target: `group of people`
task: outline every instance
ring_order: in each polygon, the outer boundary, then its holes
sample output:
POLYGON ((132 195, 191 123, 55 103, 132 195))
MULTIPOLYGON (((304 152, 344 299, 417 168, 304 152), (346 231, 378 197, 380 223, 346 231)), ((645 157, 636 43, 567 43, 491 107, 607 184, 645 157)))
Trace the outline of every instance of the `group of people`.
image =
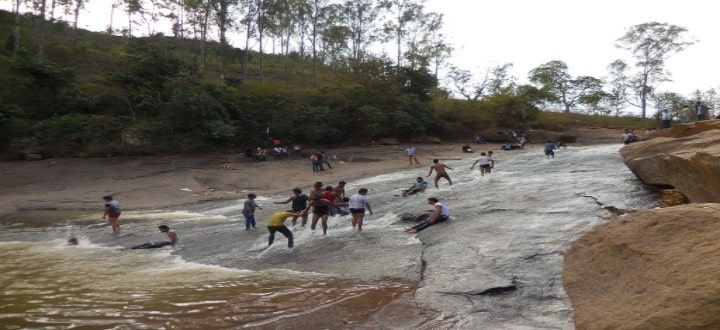
MULTIPOLYGON (((711 118, 709 115, 710 108, 704 103, 697 100, 694 104, 685 106, 675 114, 674 114, 667 109, 662 110, 660 113, 660 119, 662 124, 662 128, 665 129, 670 128, 672 122, 674 117, 678 117, 684 123, 688 123, 692 120, 693 116, 698 120, 696 121, 702 121, 711 118)), ((720 120, 720 114, 715 118, 720 120)))
MULTIPOLYGON (((347 197, 345 193, 346 181, 340 181, 337 186, 323 186, 323 182, 316 182, 309 194, 304 194, 300 188, 294 188, 291 196, 285 200, 272 202, 276 204, 286 204, 291 203, 291 210, 275 212, 267 223, 269 233, 268 246, 273 244, 276 231, 282 234, 288 239, 288 248, 292 249, 294 245, 294 238, 292 233, 285 225, 285 221, 292 217, 292 225, 297 225, 297 219, 301 218, 301 226, 305 227, 308 221, 308 213, 312 209, 311 229, 314 231, 319 221, 324 235, 327 234, 329 216, 351 214, 351 223, 354 230, 362 231, 366 210, 371 216, 373 212, 367 196, 368 188, 360 188, 357 193, 347 197)), ((249 194, 244 206, 243 215, 251 213, 244 210, 248 208, 253 208, 252 218, 250 220, 246 215, 246 230, 250 229, 248 223, 255 224, 254 208, 261 208, 254 202, 255 194, 249 194)))
POLYGON ((327 157, 324 151, 319 151, 321 152, 311 154, 310 158, 312 166, 313 172, 323 171, 325 170, 324 166, 328 166, 328 169, 332 169, 332 167, 329 162, 328 163, 327 157))

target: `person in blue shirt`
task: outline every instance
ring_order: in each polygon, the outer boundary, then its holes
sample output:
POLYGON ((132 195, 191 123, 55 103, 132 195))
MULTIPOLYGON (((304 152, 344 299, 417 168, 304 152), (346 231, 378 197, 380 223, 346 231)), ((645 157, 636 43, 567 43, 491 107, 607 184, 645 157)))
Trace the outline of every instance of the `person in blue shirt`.
POLYGON ((548 158, 554 158, 554 150, 557 150, 556 144, 551 141, 553 140, 547 140, 544 146, 544 151, 547 159, 548 158))
POLYGON ((424 192, 429 184, 421 177, 417 177, 416 182, 411 185, 408 189, 404 189, 402 193, 402 197, 415 194, 419 192, 424 192))

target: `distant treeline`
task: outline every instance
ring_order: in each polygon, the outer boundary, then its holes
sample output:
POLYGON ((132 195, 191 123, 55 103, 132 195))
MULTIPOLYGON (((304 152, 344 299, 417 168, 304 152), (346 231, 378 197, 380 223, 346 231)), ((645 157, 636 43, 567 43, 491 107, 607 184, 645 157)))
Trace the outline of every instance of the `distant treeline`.
POLYGON ((204 152, 219 149, 266 145, 273 137, 320 145, 364 142, 382 137, 394 137, 403 140, 422 140, 429 136, 467 139, 481 132, 538 125, 559 128, 556 122, 542 122, 538 105, 542 103, 541 91, 531 86, 500 85, 480 101, 463 101, 448 99, 449 92, 438 86, 437 78, 423 66, 405 67, 385 58, 369 57, 340 66, 324 62, 316 63, 312 57, 297 54, 271 55, 231 48, 223 49, 219 43, 207 43, 204 64, 200 66, 197 40, 158 35, 140 38, 124 37, 73 29, 63 22, 46 23, 42 51, 38 52, 37 17, 24 15, 18 25, 14 14, 0 11, 0 38, 7 41, 0 51, 0 151, 6 159, 29 153, 42 153, 54 156, 102 156, 113 155, 204 152), (223 72, 219 71, 221 59, 224 63, 223 72))

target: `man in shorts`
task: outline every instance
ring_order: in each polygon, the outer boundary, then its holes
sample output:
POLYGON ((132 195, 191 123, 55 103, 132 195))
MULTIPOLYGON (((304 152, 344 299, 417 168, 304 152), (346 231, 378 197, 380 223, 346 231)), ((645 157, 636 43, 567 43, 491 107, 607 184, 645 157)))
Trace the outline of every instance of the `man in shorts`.
POLYGON ((349 209, 352 216, 352 223, 353 229, 357 226, 357 231, 362 231, 362 227, 366 208, 370 215, 374 214, 373 213, 370 206, 367 195, 368 190, 365 188, 360 188, 358 193, 351 196, 349 200, 349 209))
POLYGON ((444 178, 448 181, 450 185, 452 185, 452 181, 449 176, 447 172, 446 173, 445 168, 453 170, 449 167, 441 163, 440 164, 438 159, 433 159, 433 165, 431 165, 429 174, 425 177, 429 177, 432 173, 434 169, 436 173, 436 175, 434 181, 435 187, 439 189, 438 183, 440 179, 440 178, 444 178))
POLYGON ((482 152, 480 156, 476 160, 471 167, 471 171, 475 166, 477 164, 479 164, 479 167, 480 171, 482 177, 486 173, 490 173, 491 163, 492 159, 488 156, 487 156, 485 152, 482 152))
POLYGON ((554 150, 557 150, 557 148, 555 144, 552 140, 547 140, 544 146, 544 152, 546 156, 547 159, 554 158, 554 150))
POLYGON ((416 157, 416 150, 414 147, 410 146, 408 146, 405 151, 408 157, 410 165, 414 164, 413 163, 413 159, 415 162, 415 164, 420 164, 417 158, 416 157))

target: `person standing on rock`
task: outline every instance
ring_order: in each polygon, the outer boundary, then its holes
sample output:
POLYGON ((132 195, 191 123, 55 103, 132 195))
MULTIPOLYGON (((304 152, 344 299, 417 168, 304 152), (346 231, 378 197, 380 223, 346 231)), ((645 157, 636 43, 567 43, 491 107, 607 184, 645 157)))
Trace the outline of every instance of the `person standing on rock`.
POLYGON ((362 227, 364 219, 366 208, 370 215, 374 214, 373 213, 367 196, 368 189, 364 188, 360 188, 357 194, 352 195, 349 199, 349 209, 352 216, 352 223, 353 229, 357 226, 357 231, 362 231, 362 227))
POLYGON ((105 219, 107 218, 108 222, 111 226, 113 234, 117 234, 120 232, 120 228, 118 220, 121 213, 119 203, 115 200, 113 200, 113 197, 109 195, 102 197, 105 202, 105 211, 102 218, 105 219))
POLYGON ((267 224, 267 227, 269 232, 268 243, 268 247, 273 244, 276 232, 282 233, 288 240, 288 248, 292 249, 294 246, 293 234, 284 224, 287 218, 292 216, 294 220, 303 213, 302 210, 298 212, 286 211, 277 212, 273 214, 267 224))
POLYGON ((244 204, 242 213, 245 218, 246 222, 246 230, 249 230, 251 228, 256 229, 255 213, 256 209, 263 209, 255 203, 255 199, 257 196, 253 193, 247 194, 248 198, 244 202, 244 204))
POLYGON ((545 154, 547 159, 553 158, 554 160, 554 151, 558 149, 557 148, 555 144, 552 140, 547 140, 544 146, 544 152, 545 154))
POLYGON ((435 187, 439 189, 438 183, 440 179, 440 178, 444 178, 448 180, 449 184, 452 185, 452 181, 448 174, 445 170, 445 168, 453 170, 449 167, 441 163, 440 164, 438 159, 433 159, 433 165, 431 165, 429 174, 425 177, 429 177, 432 173, 434 169, 436 171, 436 175, 434 181, 435 187))
POLYGON ((408 157, 410 165, 412 165, 414 160, 415 164, 420 164, 417 158, 416 157, 416 149, 413 147, 409 145, 405 151, 408 157))
POLYGON ((487 156, 485 152, 482 152, 481 154, 476 160, 471 167, 471 171, 475 166, 477 164, 479 164, 480 174, 481 172, 481 178, 486 173, 490 173, 491 163, 492 160, 491 157, 487 156))
POLYGON ((319 196, 312 196, 309 205, 302 211, 305 215, 311 207, 313 210, 313 215, 311 223, 311 230, 315 230, 318 220, 321 220, 321 224, 323 231, 323 235, 327 235, 329 213, 332 203, 326 200, 319 196))
MULTIPOLYGON (((307 205, 309 198, 306 194, 303 194, 301 188, 293 188, 293 196, 290 196, 287 200, 279 202, 272 202, 275 204, 286 204, 292 202, 292 212, 299 212, 305 209, 307 205)), ((292 219, 292 226, 296 225, 297 218, 302 215, 301 226, 304 227, 306 226, 308 215, 306 214, 300 214, 298 215, 294 215, 292 219)))
POLYGON ((411 227, 405 227, 404 231, 408 233, 416 233, 421 231, 439 222, 445 222, 451 218, 451 213, 449 208, 445 204, 440 203, 438 199, 434 197, 429 197, 427 203, 434 206, 434 212, 427 220, 423 221, 416 225, 411 227))
POLYGON ((663 110, 661 114, 662 126, 664 129, 670 128, 671 120, 672 120, 672 116, 666 108, 665 110, 663 110))

